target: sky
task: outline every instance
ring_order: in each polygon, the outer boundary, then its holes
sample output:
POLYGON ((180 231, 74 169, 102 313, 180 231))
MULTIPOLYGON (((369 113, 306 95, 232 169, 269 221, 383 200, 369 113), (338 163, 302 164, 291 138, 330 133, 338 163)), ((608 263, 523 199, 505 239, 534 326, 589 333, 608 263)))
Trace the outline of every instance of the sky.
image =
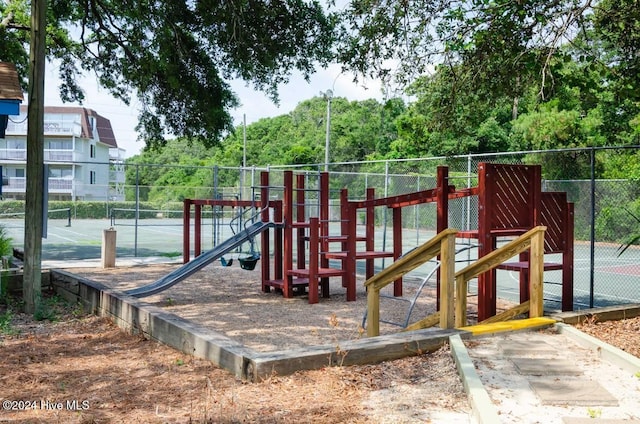
MULTIPOLYGON (((381 83, 369 80, 366 85, 354 83, 351 75, 341 73, 340 65, 334 65, 324 69, 319 69, 311 78, 309 83, 299 75, 293 75, 289 83, 279 87, 280 103, 278 107, 262 93, 254 90, 242 81, 236 81, 231 84, 242 105, 231 112, 235 125, 242 124, 244 114, 248 125, 262 118, 286 114, 293 110, 299 102, 312 98, 329 89, 333 91, 335 97, 344 97, 351 101, 374 98, 379 100, 383 99, 381 83)), ((80 83, 85 92, 85 100, 82 106, 92 109, 110 121, 119 147, 126 150, 125 157, 137 155, 144 146, 144 141, 137 141, 136 125, 138 113, 137 100, 132 98, 132 105, 128 106, 111 96, 106 89, 99 87, 95 77, 85 76, 80 83)), ((58 95, 59 80, 55 66, 48 62, 45 85, 45 106, 66 106, 78 105, 71 103, 63 104, 58 95)))

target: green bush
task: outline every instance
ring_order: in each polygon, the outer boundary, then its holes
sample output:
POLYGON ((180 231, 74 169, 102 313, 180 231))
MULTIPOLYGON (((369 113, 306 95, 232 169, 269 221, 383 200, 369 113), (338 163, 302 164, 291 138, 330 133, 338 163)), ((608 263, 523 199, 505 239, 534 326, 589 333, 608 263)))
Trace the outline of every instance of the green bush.
POLYGON ((12 254, 12 239, 7 235, 7 231, 4 226, 0 225, 0 256, 8 256, 12 254))
MULTIPOLYGON (((71 214, 71 219, 109 219, 113 210, 117 209, 117 219, 131 219, 135 218, 135 214, 136 202, 131 201, 115 202, 83 201, 81 202, 67 201, 50 201, 48 204, 49 218, 62 219, 66 218, 69 210, 71 214)), ((156 218, 159 210, 169 210, 176 211, 172 217, 182 217, 182 202, 172 202, 164 205, 160 205, 150 202, 139 202, 140 211, 139 218, 141 219, 156 218)), ((0 214, 25 213, 25 201, 8 200, 0 202, 0 214)))

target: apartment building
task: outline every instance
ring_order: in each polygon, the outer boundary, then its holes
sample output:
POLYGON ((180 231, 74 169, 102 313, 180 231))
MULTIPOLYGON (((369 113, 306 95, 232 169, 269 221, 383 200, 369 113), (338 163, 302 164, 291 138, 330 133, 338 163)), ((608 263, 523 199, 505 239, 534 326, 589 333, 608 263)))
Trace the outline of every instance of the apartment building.
MULTIPOLYGON (((109 120, 90 109, 82 107, 70 107, 57 106, 44 108, 44 159, 48 175, 48 200, 85 200, 89 201, 124 200, 124 150, 119 148, 109 120)), ((16 116, 9 116, 4 139, 0 139, 0 164, 4 181, 2 189, 3 198, 24 199, 26 183, 27 106, 20 106, 20 114, 16 116)))

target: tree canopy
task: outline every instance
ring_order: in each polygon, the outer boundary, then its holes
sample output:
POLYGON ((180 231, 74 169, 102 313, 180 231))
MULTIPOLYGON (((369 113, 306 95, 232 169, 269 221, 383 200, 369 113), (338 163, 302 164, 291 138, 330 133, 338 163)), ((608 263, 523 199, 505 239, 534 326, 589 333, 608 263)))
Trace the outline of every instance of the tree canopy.
MULTIPOLYGON (((307 76, 319 65, 325 65, 330 58, 335 20, 316 0, 287 0, 275 2, 264 0, 133 1, 127 0, 50 0, 48 9, 47 50, 49 59, 58 61, 61 81, 60 93, 63 101, 83 101, 83 91, 76 81, 81 72, 88 71, 96 74, 101 85, 127 104, 136 96, 142 106, 138 129, 149 147, 164 145, 166 133, 199 141, 208 145, 214 144, 226 133, 233 129, 229 111, 239 103, 229 84, 230 79, 240 78, 266 92, 276 101, 278 84, 286 82, 291 71, 295 69, 307 76)), ((0 2, 0 60, 14 62, 25 78, 28 55, 29 0, 5 0, 0 2)))
MULTIPOLYGON (((291 71, 299 70, 307 77, 318 67, 336 61, 359 78, 377 78, 411 96, 415 101, 392 122, 382 118, 383 133, 394 134, 376 147, 364 146, 354 122, 371 127, 373 114, 359 117, 351 110, 349 123, 334 121, 335 154, 353 158, 360 157, 363 149, 383 157, 476 153, 512 149, 631 144, 637 142, 640 107, 640 3, 636 0, 557 0, 553 2, 496 0, 350 0, 334 12, 334 1, 292 0, 170 1, 88 0, 53 0, 49 1, 48 56, 59 63, 62 99, 82 100, 83 94, 75 79, 79 72, 95 72, 101 84, 126 102, 136 95, 142 106, 139 127, 141 136, 151 148, 166 144, 166 134, 212 147, 233 131, 230 111, 239 103, 228 82, 239 77, 277 99, 277 86, 286 82, 291 71)), ((25 76, 28 15, 28 0, 0 0, 0 60, 14 61, 25 76)), ((321 149, 307 140, 321 128, 307 122, 305 129, 288 134, 297 142, 270 143, 272 151, 261 152, 268 157, 286 158, 291 164, 317 160, 321 149)), ((257 137, 270 140, 284 139, 273 120, 257 137)), ((286 118, 278 117, 277 121, 291 131, 286 118)), ((342 100, 337 99, 333 107, 340 109, 342 100)), ((316 119, 323 119, 320 104, 316 119)))
POLYGON ((540 96, 544 97, 554 78, 553 59, 568 54, 564 47, 571 46, 580 59, 596 66, 598 61, 610 66, 637 83, 640 37, 638 25, 640 5, 637 0, 560 0, 545 2, 534 0, 513 1, 509 0, 412 0, 399 2, 392 0, 352 0, 341 16, 341 36, 338 51, 339 60, 361 76, 380 77, 386 80, 399 82, 402 86, 432 72, 436 65, 457 66, 463 64, 476 85, 481 85, 495 94, 503 93, 512 97, 522 93, 527 79, 533 78, 538 82, 540 96), (606 49, 611 53, 606 60, 597 53, 596 41, 607 44, 606 49))

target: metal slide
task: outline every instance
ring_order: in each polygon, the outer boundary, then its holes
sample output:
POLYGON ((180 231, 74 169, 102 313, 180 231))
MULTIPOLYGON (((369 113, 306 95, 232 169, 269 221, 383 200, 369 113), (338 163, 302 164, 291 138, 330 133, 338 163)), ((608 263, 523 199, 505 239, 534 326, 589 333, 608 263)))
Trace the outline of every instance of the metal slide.
POLYGON ((139 298, 146 297, 160 292, 171 287, 221 257, 225 254, 269 228, 277 226, 272 222, 256 222, 210 250, 205 252, 199 256, 158 280, 145 286, 125 291, 126 294, 139 298))

